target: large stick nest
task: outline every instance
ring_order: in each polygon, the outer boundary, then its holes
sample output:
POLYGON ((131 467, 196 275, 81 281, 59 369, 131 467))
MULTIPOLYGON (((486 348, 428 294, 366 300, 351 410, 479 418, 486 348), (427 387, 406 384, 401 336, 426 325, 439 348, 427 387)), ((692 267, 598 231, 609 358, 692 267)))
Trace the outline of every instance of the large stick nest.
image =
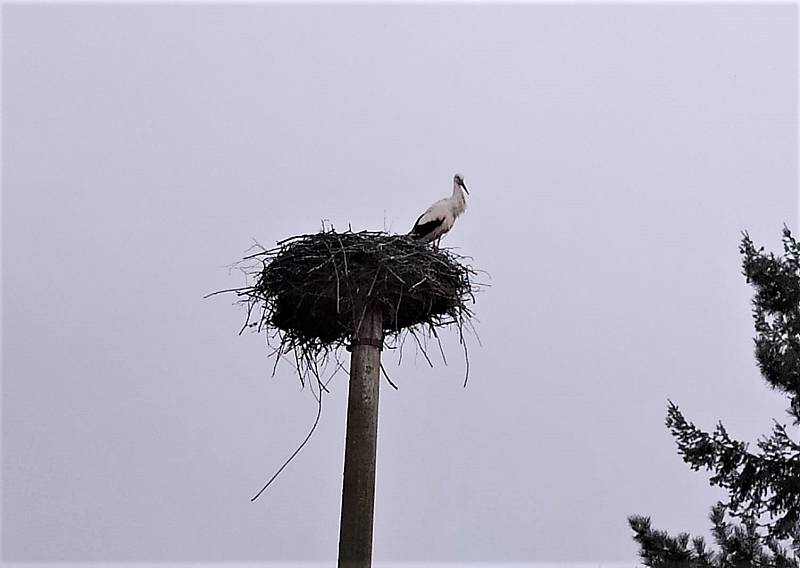
POLYGON ((467 258, 446 249, 438 249, 420 243, 404 235, 392 235, 381 232, 337 232, 331 229, 314 234, 299 235, 279 242, 276 248, 262 250, 245 258, 250 264, 243 269, 255 282, 250 286, 233 290, 248 310, 244 329, 248 327, 276 331, 280 342, 279 354, 287 353, 292 349, 299 350, 305 359, 313 359, 351 341, 366 309, 379 306, 382 312, 385 337, 395 337, 405 330, 415 334, 420 331, 436 336, 436 327, 456 325, 463 341, 463 326, 473 317, 469 307, 474 301, 476 271, 466 262, 467 258))

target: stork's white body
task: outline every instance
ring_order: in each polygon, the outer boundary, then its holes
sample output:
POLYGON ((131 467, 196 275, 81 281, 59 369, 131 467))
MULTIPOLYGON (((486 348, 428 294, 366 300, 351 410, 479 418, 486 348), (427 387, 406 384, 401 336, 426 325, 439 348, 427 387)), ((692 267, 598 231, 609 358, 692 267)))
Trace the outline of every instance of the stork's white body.
POLYGON ((466 209, 465 187, 462 176, 455 174, 453 186, 453 192, 451 196, 439 200, 429 207, 417 220, 409 235, 424 243, 429 243, 441 238, 452 229, 457 217, 461 215, 466 209))

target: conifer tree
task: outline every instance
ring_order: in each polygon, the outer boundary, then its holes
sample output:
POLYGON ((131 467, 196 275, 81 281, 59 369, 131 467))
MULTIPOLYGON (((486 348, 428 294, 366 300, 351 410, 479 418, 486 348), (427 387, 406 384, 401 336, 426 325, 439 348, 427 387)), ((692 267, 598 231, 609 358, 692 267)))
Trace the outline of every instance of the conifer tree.
MULTIPOLYGON (((643 564, 650 567, 725 568, 755 567, 800 568, 800 444, 788 433, 785 425, 775 421, 771 433, 757 440, 755 451, 746 443, 732 439, 720 421, 712 432, 705 432, 686 419, 676 405, 669 400, 666 424, 676 441, 679 453, 692 470, 704 469, 712 473, 710 483, 725 489, 729 498, 714 505, 709 516, 716 550, 709 548, 702 537, 691 538, 686 532, 673 536, 652 527, 648 517, 633 515, 628 518, 643 564)), ((755 247, 748 234, 744 233, 740 247, 743 260, 743 274, 754 289, 753 314, 755 325, 755 356, 762 375, 770 387, 787 396, 789 403, 788 413, 794 425, 800 424, 800 245, 784 226, 783 239, 784 255, 778 256, 755 247)))

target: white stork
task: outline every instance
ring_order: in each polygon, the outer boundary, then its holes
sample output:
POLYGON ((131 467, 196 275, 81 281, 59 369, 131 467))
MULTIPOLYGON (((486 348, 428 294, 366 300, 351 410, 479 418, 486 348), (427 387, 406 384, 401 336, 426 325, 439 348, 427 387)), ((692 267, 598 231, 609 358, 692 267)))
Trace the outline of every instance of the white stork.
POLYGON ((461 175, 456 173, 453 179, 453 194, 436 202, 427 209, 417 220, 409 235, 413 238, 424 243, 429 243, 433 241, 439 241, 453 226, 457 217, 465 211, 466 207, 465 193, 469 193, 461 175))

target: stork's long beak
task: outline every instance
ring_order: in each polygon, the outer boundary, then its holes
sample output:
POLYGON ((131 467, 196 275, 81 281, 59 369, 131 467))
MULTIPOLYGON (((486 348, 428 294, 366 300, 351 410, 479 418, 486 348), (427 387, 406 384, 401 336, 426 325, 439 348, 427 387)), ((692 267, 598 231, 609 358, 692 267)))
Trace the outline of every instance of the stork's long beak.
POLYGON ((459 184, 462 189, 468 194, 469 194, 469 192, 466 186, 463 181, 459 181, 459 184))

